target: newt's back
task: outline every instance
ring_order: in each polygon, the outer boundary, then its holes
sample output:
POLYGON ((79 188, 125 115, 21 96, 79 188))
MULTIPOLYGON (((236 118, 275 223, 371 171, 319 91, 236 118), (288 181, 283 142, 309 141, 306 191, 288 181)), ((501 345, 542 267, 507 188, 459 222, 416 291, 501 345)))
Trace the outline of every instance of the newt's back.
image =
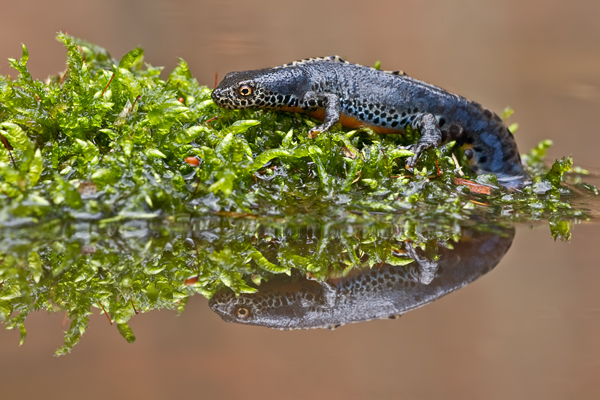
POLYGON ((324 120, 324 124, 316 129, 317 133, 330 127, 338 121, 345 127, 354 128, 367 126, 379 133, 402 133, 408 125, 421 131, 422 137, 416 147, 417 153, 427 148, 436 146, 446 141, 455 140, 464 150, 474 173, 494 173, 505 186, 520 186, 528 178, 523 169, 514 137, 503 122, 496 114, 476 103, 432 85, 409 77, 400 71, 383 71, 347 62, 336 56, 303 60, 268 69, 229 73, 213 92, 213 99, 220 106, 227 108, 257 108, 307 113, 316 118, 324 120))

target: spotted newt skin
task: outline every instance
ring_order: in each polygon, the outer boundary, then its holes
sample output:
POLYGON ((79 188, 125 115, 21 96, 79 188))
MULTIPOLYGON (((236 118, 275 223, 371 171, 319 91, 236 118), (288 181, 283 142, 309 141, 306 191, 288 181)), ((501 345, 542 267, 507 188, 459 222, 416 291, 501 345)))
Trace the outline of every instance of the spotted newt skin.
POLYGON ((333 329, 346 324, 378 319, 395 318, 406 312, 423 306, 467 285, 493 269, 510 249, 514 235, 514 228, 498 228, 492 231, 478 231, 471 228, 463 228, 461 240, 451 249, 439 246, 438 251, 439 259, 431 259, 421 254, 408 243, 404 244, 407 254, 415 262, 402 266, 385 264, 363 269, 345 277, 319 282, 305 278, 295 279, 286 275, 257 286, 258 293, 235 295, 229 288, 218 291, 209 302, 210 308, 228 322, 262 326, 283 330, 324 328, 333 329))
POLYGON ((422 136, 411 149, 415 155, 407 160, 408 167, 414 167, 422 151, 455 139, 463 149, 474 174, 491 173, 496 174, 501 184, 507 187, 520 188, 527 182, 528 177, 523 168, 514 137, 498 115, 476 103, 432 85, 409 77, 401 71, 384 71, 347 62, 338 56, 331 56, 297 61, 272 68, 228 73, 212 93, 212 99, 218 106, 228 109, 263 109, 306 113, 315 118, 323 120, 323 124, 310 130, 309 136, 313 137, 340 122, 342 126, 350 128, 368 127, 379 133, 403 133, 407 127, 418 130, 422 136))

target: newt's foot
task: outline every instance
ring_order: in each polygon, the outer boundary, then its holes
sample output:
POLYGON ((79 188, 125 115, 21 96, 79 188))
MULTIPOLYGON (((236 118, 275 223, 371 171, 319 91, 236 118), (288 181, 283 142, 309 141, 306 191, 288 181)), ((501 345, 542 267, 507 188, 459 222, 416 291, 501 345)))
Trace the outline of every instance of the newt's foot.
POLYGON ((421 133, 421 137, 416 144, 407 148, 415 154, 407 159, 407 165, 410 169, 415 166, 418 159, 422 152, 428 149, 438 147, 442 141, 442 135, 437 121, 432 114, 424 113, 419 115, 411 125, 413 129, 418 129, 421 133))
POLYGON ((311 128, 308 133, 308 138, 311 139, 315 139, 319 134, 323 132, 323 131, 320 126, 317 127, 311 128))
POLYGON ((417 144, 406 146, 406 149, 414 153, 415 154, 407 158, 406 164, 407 168, 412 169, 416 164, 423 151, 436 146, 426 143, 417 143, 417 144))

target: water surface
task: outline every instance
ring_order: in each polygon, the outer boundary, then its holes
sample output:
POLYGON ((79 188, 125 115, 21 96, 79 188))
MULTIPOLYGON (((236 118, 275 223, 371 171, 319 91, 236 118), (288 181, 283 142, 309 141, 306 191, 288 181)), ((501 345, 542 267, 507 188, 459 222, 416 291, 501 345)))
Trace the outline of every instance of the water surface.
MULTIPOLYGON (((69 326, 64 313, 34 312, 25 323, 29 333, 25 344, 18 348, 19 332, 0 330, 0 363, 3 398, 31 398, 51 395, 63 398, 160 398, 173 397, 244 398, 445 399, 481 398, 492 399, 595 399, 600 397, 600 310, 598 252, 600 225, 593 221, 574 226, 570 242, 554 241, 546 222, 517 225, 512 247, 493 270, 465 287, 395 320, 380 320, 347 325, 335 330, 297 330, 288 332, 224 323, 200 294, 191 297, 181 317, 170 311, 155 311, 133 317, 130 324, 138 339, 129 345, 96 307, 85 335, 69 356, 57 358, 53 356, 69 326)), ((310 56, 338 54, 351 61, 369 65, 381 59, 383 69, 402 69, 410 75, 444 87, 499 111, 509 104, 517 111, 512 119, 520 124, 516 137, 522 153, 543 139, 554 139, 552 157, 573 154, 576 164, 597 169, 599 141, 596 113, 600 104, 600 26, 597 22, 600 3, 587 1, 561 2, 503 1, 490 4, 481 2, 405 1, 303 3, 214 1, 66 1, 8 2, 3 10, 6 17, 0 28, 0 58, 21 56, 21 41, 29 45, 31 71, 37 79, 64 70, 64 50, 53 38, 60 29, 105 46, 118 58, 138 44, 145 48, 148 62, 172 69, 178 56, 185 58, 200 82, 213 86, 214 74, 275 65, 310 56)), ((1 74, 11 73, 4 61, 0 66, 1 74)))

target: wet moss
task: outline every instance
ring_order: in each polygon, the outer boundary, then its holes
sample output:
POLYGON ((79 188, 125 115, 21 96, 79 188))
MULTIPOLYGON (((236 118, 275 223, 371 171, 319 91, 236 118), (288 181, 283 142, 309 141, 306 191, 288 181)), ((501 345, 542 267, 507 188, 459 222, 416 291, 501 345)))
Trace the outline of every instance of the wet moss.
POLYGON ((543 142, 525 158, 535 183, 520 192, 506 193, 492 176, 463 176, 491 188, 490 195, 479 195, 454 183, 461 166, 452 158, 453 152, 462 160, 460 149, 455 151, 452 143, 424 154, 414 173, 404 169, 405 158, 412 153, 402 147, 415 141, 416 131, 403 135, 377 135, 368 130, 347 132, 338 128, 310 140, 306 133, 315 123, 305 116, 271 112, 228 111, 217 108, 210 99, 211 89, 197 84, 183 59, 164 81, 160 77, 161 69, 143 63, 143 50, 136 48, 117 61, 100 47, 60 33, 58 38, 67 48, 67 70, 43 82, 33 79, 27 70, 28 52, 24 45, 21 60, 9 60, 19 74, 16 79, 0 77, 0 132, 3 144, 0 148, 0 223, 23 223, 62 218, 108 221, 136 218, 161 218, 182 214, 199 215, 218 212, 279 216, 310 214, 326 217, 345 212, 381 212, 436 216, 443 213, 465 218, 477 214, 515 220, 548 218, 560 214, 561 218, 581 217, 582 213, 569 207, 570 190, 563 184, 563 174, 570 169, 571 159, 559 160, 549 172, 543 163, 548 142, 543 142))
MULTIPOLYGON (((338 127, 311 140, 306 135, 315 122, 306 116, 272 112, 228 111, 217 108, 210 98, 211 90, 197 83, 184 60, 163 80, 160 69, 143 63, 143 50, 134 48, 119 61, 99 46, 59 33, 58 37, 67 49, 67 70, 43 82, 32 78, 26 67, 29 55, 24 45, 22 59, 9 61, 19 76, 0 78, 0 317, 7 328, 19 329, 24 341, 26 316, 34 310, 65 310, 72 321, 59 355, 70 351, 85 331, 91 307, 106 313, 128 342, 136 339, 126 322, 137 313, 164 307, 182 311, 189 296, 198 292, 208 297, 224 286, 238 292, 253 292, 253 284, 276 274, 304 273, 325 280, 334 268, 341 274, 356 266, 370 267, 382 263, 398 265, 411 261, 397 254, 406 239, 425 249, 431 242, 457 242, 461 224, 505 223, 515 221, 549 220, 554 237, 569 240, 571 222, 587 218, 585 210, 572 207, 573 188, 564 181, 572 166, 571 158, 560 159, 549 168, 543 163, 549 142, 543 142, 524 157, 534 182, 521 191, 508 192, 499 185, 493 175, 461 176, 468 168, 462 153, 451 143, 425 153, 413 172, 405 170, 406 145, 414 142, 419 132, 380 136, 369 130, 348 132, 338 127), (471 179, 490 193, 477 193, 457 183, 456 178, 471 179), (330 233, 336 225, 343 233, 330 233)), ((578 190, 597 196, 597 188, 576 180, 578 190)))

